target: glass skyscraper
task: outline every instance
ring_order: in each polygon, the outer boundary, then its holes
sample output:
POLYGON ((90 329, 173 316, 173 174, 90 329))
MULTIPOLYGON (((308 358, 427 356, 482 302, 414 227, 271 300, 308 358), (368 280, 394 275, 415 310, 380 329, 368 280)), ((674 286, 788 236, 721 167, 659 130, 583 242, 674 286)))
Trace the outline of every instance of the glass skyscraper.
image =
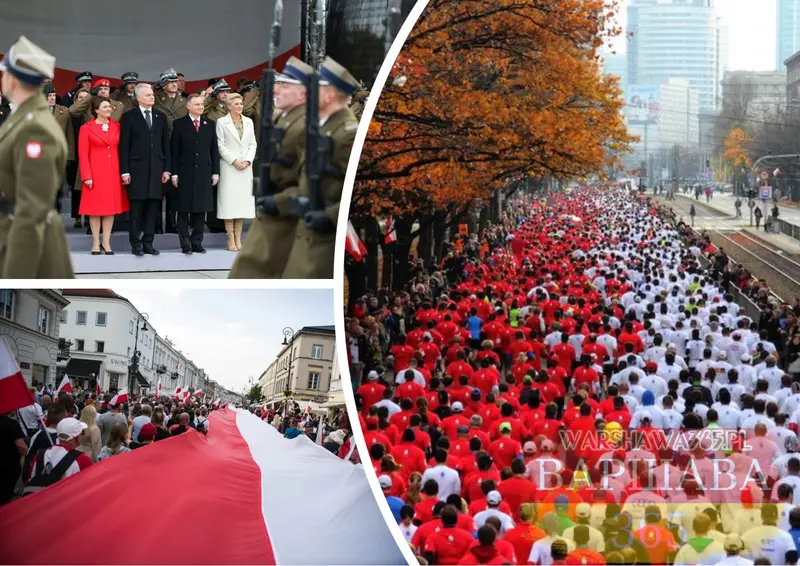
POLYGON ((778 0, 777 5, 777 42, 776 69, 780 71, 785 70, 785 61, 791 57, 796 52, 800 51, 800 0, 778 0))
POLYGON ((728 29, 721 25, 712 0, 631 0, 628 10, 628 31, 633 33, 628 50, 628 85, 665 85, 672 79, 684 79, 688 81, 690 88, 699 94, 701 111, 714 111, 719 107, 721 95, 720 82, 728 65, 728 29))

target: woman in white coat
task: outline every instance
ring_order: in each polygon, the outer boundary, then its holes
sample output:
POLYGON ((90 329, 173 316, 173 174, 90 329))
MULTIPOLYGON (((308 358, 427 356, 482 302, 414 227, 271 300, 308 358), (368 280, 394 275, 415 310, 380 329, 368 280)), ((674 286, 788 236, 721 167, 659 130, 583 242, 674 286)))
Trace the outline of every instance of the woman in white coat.
POLYGON ((243 101, 241 94, 232 93, 227 96, 225 101, 229 109, 229 114, 216 121, 216 129, 220 158, 220 173, 217 208, 217 217, 224 220, 227 236, 227 250, 236 251, 241 249, 241 236, 244 217, 251 219, 255 217, 255 200, 253 194, 253 170, 252 165, 257 149, 254 126, 251 119, 242 115, 243 101))

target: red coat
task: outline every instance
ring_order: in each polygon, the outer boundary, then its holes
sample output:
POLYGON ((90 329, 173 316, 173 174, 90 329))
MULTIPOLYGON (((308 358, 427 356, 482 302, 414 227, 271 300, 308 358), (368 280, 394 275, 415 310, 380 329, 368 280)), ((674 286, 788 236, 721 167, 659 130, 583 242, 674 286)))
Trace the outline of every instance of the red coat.
POLYGON ((79 214, 89 216, 107 216, 123 213, 129 210, 127 194, 123 189, 121 181, 118 149, 120 137, 120 124, 110 119, 108 131, 104 132, 101 125, 92 120, 81 127, 79 134, 79 154, 80 176, 84 183, 81 197, 79 214), (91 188, 85 184, 86 180, 91 180, 93 184, 91 188))

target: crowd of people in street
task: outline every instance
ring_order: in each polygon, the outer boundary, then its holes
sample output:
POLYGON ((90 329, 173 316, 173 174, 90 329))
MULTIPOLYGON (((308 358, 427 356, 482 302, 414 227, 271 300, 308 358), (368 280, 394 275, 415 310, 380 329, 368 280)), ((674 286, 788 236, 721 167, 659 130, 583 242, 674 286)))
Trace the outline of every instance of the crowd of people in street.
POLYGON ((145 396, 125 400, 110 393, 103 394, 62 391, 56 395, 51 389, 31 387, 30 392, 36 403, 0 417, 0 505, 7 503, 14 498, 37 491, 103 460, 185 433, 191 429, 205 435, 208 431, 209 413, 226 407, 227 403, 203 404, 201 399, 145 396))
POLYGON ((346 317, 349 362, 363 381, 355 396, 371 461, 390 508, 409 545, 423 564, 795 564, 800 540, 800 375, 792 363, 800 349, 799 304, 779 305, 778 312, 751 321, 730 294, 732 285, 760 287, 719 257, 725 252, 645 199, 611 187, 585 187, 545 199, 527 197, 511 203, 500 223, 448 250, 446 258, 429 265, 412 258, 408 286, 395 292, 384 289, 355 300, 346 317))

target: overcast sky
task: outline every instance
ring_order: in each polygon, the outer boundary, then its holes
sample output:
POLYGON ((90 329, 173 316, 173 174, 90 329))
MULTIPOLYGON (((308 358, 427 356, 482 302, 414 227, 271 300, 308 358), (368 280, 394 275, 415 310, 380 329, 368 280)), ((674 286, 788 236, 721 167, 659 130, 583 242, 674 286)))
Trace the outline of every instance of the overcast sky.
MULTIPOLYGON (((720 16, 730 29, 730 70, 774 70, 776 51, 776 20, 777 0, 716 0, 716 9, 720 16)), ((618 37, 615 45, 622 53, 625 40, 618 37)), ((624 26, 627 20, 626 10, 622 9, 619 22, 624 26)), ((629 0, 624 0, 626 7, 629 0)))
POLYGON ((167 288, 151 289, 131 289, 115 286, 113 290, 131 301, 139 311, 149 314, 149 320, 161 336, 168 336, 179 349, 211 378, 231 390, 239 392, 247 385, 249 375, 257 379, 279 352, 283 338, 282 329, 288 326, 297 331, 304 326, 334 325, 333 290, 216 290, 167 288))

